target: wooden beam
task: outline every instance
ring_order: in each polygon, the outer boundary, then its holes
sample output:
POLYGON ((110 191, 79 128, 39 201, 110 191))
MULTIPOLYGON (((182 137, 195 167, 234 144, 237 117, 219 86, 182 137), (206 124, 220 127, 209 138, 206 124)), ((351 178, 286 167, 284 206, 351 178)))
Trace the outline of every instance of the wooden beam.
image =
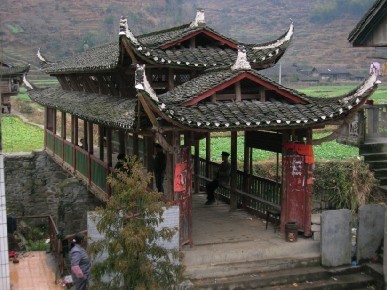
POLYGON ((142 94, 139 94, 137 95, 140 102, 145 111, 151 122, 153 126, 158 127, 158 123, 156 118, 154 114, 147 104, 145 99, 142 94))
POLYGON ((131 59, 133 64, 136 65, 138 63, 136 58, 132 50, 123 37, 121 40, 121 44, 122 43, 124 47, 126 52, 127 52, 131 59))

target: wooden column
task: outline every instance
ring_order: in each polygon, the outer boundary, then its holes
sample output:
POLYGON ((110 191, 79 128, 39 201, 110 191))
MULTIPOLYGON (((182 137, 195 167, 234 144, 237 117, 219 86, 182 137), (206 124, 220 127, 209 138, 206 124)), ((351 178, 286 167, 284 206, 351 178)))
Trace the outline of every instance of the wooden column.
POLYGON ((53 126, 53 133, 56 134, 57 130, 57 110, 55 109, 53 109, 53 124, 52 122, 53 126))
POLYGON ((199 183, 199 176, 198 178, 199 172, 199 140, 195 140, 194 143, 194 181, 194 193, 199 193, 200 188, 199 183))
POLYGON ((211 160, 211 133, 207 133, 206 140, 206 171, 205 173, 207 178, 210 178, 210 168, 209 163, 211 160))
POLYGON ((174 88, 174 70, 173 68, 169 68, 168 71, 168 90, 170 90, 174 88))
POLYGON ((99 144, 99 159, 102 161, 104 161, 104 150, 105 146, 104 137, 104 127, 102 125, 98 125, 98 130, 99 140, 98 138, 99 144))
POLYGON ((79 134, 79 121, 78 117, 74 117, 74 137, 76 144, 78 144, 79 134))
POLYGON ((87 122, 88 144, 88 152, 91 154, 95 153, 94 152, 93 135, 93 123, 91 122, 87 122))
POLYGON ((74 134, 75 129, 74 124, 74 120, 75 116, 73 115, 71 115, 71 126, 70 124, 71 128, 71 142, 72 144, 76 144, 74 134))
POLYGON ((66 112, 61 112, 61 137, 64 139, 66 139, 66 133, 67 135, 66 128, 66 112))
POLYGON ((155 150, 154 145, 154 143, 155 145, 153 136, 148 136, 144 137, 144 159, 145 165, 148 171, 152 171, 153 169, 153 157, 155 150))
POLYGON ((139 138, 137 133, 133 133, 133 155, 137 156, 138 158, 139 152, 139 147, 138 142, 139 144, 139 138))
POLYGON ((119 139, 119 153, 122 153, 126 155, 127 154, 126 149, 126 144, 125 131, 121 129, 118 131, 119 139))
POLYGON ((111 128, 106 128, 106 134, 107 156, 107 161, 108 167, 112 167, 112 132, 111 128))
POLYGON ((234 210, 237 209, 237 202, 236 185, 237 165, 237 132, 232 130, 231 135, 231 175, 230 186, 231 190, 230 195, 230 210, 234 210))
POLYGON ((240 81, 239 81, 235 83, 235 89, 236 97, 236 101, 239 101, 240 103, 241 99, 241 85, 240 81))
POLYGON ((264 88, 261 88, 259 91, 260 96, 260 100, 261 102, 265 102, 266 100, 266 93, 264 88))
MULTIPOLYGON (((243 187, 243 191, 249 193, 249 188, 250 180, 249 180, 251 172, 250 171, 250 152, 251 148, 248 147, 246 143, 246 139, 245 137, 244 150, 244 170, 243 187)), ((246 208, 247 202, 245 197, 243 197, 243 208, 246 208)))
POLYGON ((83 143, 83 148, 84 150, 88 150, 88 128, 87 130, 88 122, 85 120, 83 120, 83 137, 84 135, 83 140, 84 140, 83 143))

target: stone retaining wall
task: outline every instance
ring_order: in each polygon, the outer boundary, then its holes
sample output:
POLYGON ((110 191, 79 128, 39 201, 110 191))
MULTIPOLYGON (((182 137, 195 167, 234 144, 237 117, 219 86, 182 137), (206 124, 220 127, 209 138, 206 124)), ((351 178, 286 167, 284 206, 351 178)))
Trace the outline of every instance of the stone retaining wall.
POLYGON ((63 227, 65 233, 73 233, 87 228, 87 211, 94 210, 97 205, 101 205, 101 202, 92 194, 87 189, 83 182, 72 176, 64 170, 49 157, 45 151, 39 152, 6 154, 4 160, 4 166, 7 214, 15 216, 44 215, 51 215, 54 219, 58 227, 63 227))

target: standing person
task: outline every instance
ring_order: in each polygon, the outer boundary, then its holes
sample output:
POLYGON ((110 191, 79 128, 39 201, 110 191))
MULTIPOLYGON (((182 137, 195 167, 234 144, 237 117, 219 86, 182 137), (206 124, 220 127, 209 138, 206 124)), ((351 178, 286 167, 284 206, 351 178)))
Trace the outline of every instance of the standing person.
POLYGON ((91 270, 91 264, 89 256, 86 251, 81 245, 84 240, 82 233, 77 233, 73 241, 74 243, 73 247, 71 248, 69 256, 70 256, 71 270, 72 277, 76 290, 83 290, 87 289, 88 282, 91 270))
POLYGON ((215 176, 214 180, 208 183, 207 183, 206 187, 207 197, 207 201, 204 205, 210 205, 214 203, 215 201, 215 197, 214 193, 216 189, 217 189, 219 185, 227 185, 229 182, 231 170, 231 166, 228 160, 228 158, 230 154, 227 152, 223 151, 221 157, 222 155, 222 162, 215 176))
POLYGON ((153 165, 155 179, 156 185, 158 192, 160 192, 164 193, 163 183, 165 174, 166 166, 166 156, 160 144, 156 144, 155 146, 156 150, 156 154, 154 158, 154 167, 153 165))

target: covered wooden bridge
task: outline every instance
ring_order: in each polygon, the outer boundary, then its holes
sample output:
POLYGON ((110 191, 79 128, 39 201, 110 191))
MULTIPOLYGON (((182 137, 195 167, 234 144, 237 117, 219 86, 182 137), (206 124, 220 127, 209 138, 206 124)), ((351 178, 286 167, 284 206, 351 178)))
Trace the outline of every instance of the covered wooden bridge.
POLYGON ((155 143, 161 144, 168 156, 164 195, 167 200, 176 202, 180 207, 180 244, 192 243, 191 230, 191 200, 193 192, 198 192, 200 186, 212 177, 218 164, 211 162, 210 134, 217 132, 229 132, 231 142, 224 147, 231 152, 231 185, 220 190, 223 199, 229 202, 231 210, 241 207, 265 217, 268 209, 277 208, 281 213, 281 229, 290 221, 297 222, 298 229, 308 236, 310 232, 310 227, 313 162, 312 130, 330 124, 344 124, 362 106, 377 87, 376 76, 372 75, 356 89, 344 96, 329 98, 313 98, 283 86, 262 75, 257 71, 274 65, 284 53, 292 40, 293 23, 282 36, 269 43, 253 44, 241 43, 220 34, 206 25, 203 11, 199 10, 195 20, 184 25, 143 35, 136 36, 129 30, 126 19, 121 19, 119 41, 96 47, 73 57, 56 62, 48 61, 41 56, 42 66, 46 73, 56 77, 60 83, 58 87, 30 91, 31 98, 45 107, 45 147, 47 152, 61 165, 75 175, 84 179, 92 191, 104 199, 109 198, 110 190, 105 178, 111 171, 119 152, 142 158, 145 169, 152 170, 152 157, 155 143), (252 175, 252 151, 254 147, 275 152, 282 158, 281 180, 274 181, 252 175), (237 169, 237 148, 239 135, 244 135, 244 170, 237 169), (199 142, 202 138, 206 140, 206 158, 199 157, 199 142))

